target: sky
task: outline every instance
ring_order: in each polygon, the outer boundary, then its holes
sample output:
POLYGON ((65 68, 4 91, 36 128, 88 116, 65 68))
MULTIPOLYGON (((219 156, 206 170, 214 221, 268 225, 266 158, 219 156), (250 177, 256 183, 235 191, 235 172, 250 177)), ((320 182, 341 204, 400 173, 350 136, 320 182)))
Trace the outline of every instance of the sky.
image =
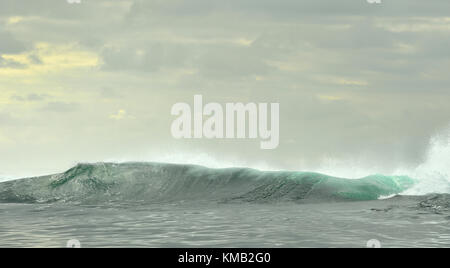
POLYGON ((423 162, 432 137, 446 129, 450 122, 450 52, 450 0, 383 0, 381 4, 370 4, 365 0, 189 0, 83 0, 79 3, 70 3, 66 0, 1 0, 0 5, 0 176, 27 176, 64 171, 79 162, 118 161, 156 161, 194 163, 215 167, 226 166, 246 166, 267 169, 316 170, 324 166, 351 167, 378 172, 389 172, 396 169, 416 166, 423 162), (259 140, 173 139, 169 128, 175 118, 170 112, 173 105, 179 102, 193 103, 194 94, 202 94, 204 102, 280 103, 280 144, 275 150, 260 150, 259 140))

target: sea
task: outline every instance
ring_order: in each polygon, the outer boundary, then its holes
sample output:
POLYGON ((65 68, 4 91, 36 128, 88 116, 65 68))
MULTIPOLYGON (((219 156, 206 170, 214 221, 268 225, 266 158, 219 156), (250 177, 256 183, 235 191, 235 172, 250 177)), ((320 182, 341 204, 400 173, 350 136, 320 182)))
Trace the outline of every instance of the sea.
POLYGON ((195 248, 199 247, 290 248, 315 247, 325 248, 346 247, 362 248, 369 247, 450 247, 450 206, 449 181, 445 175, 434 177, 427 185, 422 178, 404 175, 372 175, 356 179, 329 176, 321 173, 288 171, 263 171, 247 168, 226 168, 216 169, 195 165, 148 162, 127 162, 123 163, 102 162, 80 164, 62 173, 39 177, 9 180, 0 183, 0 247, 139 247, 158 248, 162 247, 195 248))

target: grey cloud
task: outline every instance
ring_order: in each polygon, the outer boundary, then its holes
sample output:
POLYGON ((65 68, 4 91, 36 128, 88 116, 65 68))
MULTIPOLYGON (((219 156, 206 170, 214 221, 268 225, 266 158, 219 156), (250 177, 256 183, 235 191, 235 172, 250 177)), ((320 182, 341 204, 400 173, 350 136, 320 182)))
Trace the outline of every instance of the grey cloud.
POLYGON ((43 63, 41 59, 38 55, 34 54, 32 54, 28 56, 28 58, 31 62, 33 64, 41 64, 43 63))
POLYGON ((376 5, 370 4, 365 0, 317 0, 313 1, 305 0, 282 0, 278 1, 266 0, 248 0, 244 1, 238 0, 223 1, 219 0, 206 0, 184 1, 179 0, 167 1, 150 0, 152 1, 136 0, 131 8, 129 18, 137 18, 146 14, 162 14, 180 17, 214 14, 218 12, 223 12, 247 15, 260 15, 278 19, 286 20, 299 19, 299 16, 311 17, 314 16, 357 16, 361 15, 386 16, 447 16, 450 9, 450 3, 445 0, 435 0, 432 5, 428 1, 416 0, 384 0, 382 4, 376 5))
POLYGON ((163 63, 163 48, 160 46, 155 46, 152 48, 144 48, 143 50, 130 48, 131 47, 117 48, 107 48, 102 51, 102 57, 104 61, 103 70, 127 70, 134 71, 138 70, 145 71, 155 71, 159 69, 163 63))
POLYGON ((114 99, 123 97, 123 96, 119 91, 119 90, 114 88, 108 87, 101 87, 98 91, 98 95, 101 97, 108 99, 114 99))
POLYGON ((16 39, 15 38, 10 32, 5 31, 0 28, 0 56, 3 54, 8 54, 17 53, 21 52, 25 50, 25 45, 21 42, 16 39))
POLYGON ((53 102, 49 102, 42 108, 40 109, 43 111, 49 112, 66 113, 73 112, 79 109, 79 105, 78 103, 68 102, 61 102, 55 101, 53 102))
POLYGON ((41 0, 37 1, 33 0, 16 0, 12 1, 0 1, 0 15, 29 16, 40 16, 48 18, 56 18, 68 20, 69 19, 83 19, 96 14, 95 10, 99 5, 109 1, 98 1, 82 0, 83 3, 78 5, 70 4, 65 0, 41 0))
POLYGON ((0 127, 3 126, 10 125, 15 122, 15 119, 8 113, 0 113, 0 127))
POLYGON ((183 47, 166 44, 157 43, 153 44, 144 44, 139 47, 133 46, 133 44, 117 48, 107 48, 103 49, 101 54, 104 62, 103 69, 113 71, 146 71, 151 72, 156 71, 163 67, 172 67, 179 68, 184 66, 186 57, 186 54, 184 54, 183 47))
POLYGON ((30 94, 23 96, 16 95, 12 96, 12 99, 17 101, 34 102, 39 101, 43 101, 49 98, 50 98, 50 96, 46 94, 39 94, 33 93, 31 94, 30 94))
POLYGON ((223 47, 219 47, 214 49, 210 49, 199 58, 200 72, 206 76, 210 76, 214 78, 232 78, 245 77, 251 75, 263 75, 269 72, 270 67, 264 62, 264 56, 249 48, 223 47))

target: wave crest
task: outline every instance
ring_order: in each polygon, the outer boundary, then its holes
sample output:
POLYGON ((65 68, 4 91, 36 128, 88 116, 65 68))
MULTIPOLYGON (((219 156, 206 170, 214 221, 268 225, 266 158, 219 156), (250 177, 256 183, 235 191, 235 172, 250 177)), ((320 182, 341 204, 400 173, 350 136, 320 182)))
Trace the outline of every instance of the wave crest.
POLYGON ((414 180, 406 176, 392 176, 374 175, 359 179, 347 179, 333 177, 318 173, 279 171, 260 171, 252 169, 242 168, 212 169, 199 166, 156 163, 99 163, 95 164, 80 164, 63 173, 50 176, 25 179, 0 183, 0 202, 29 203, 68 202, 87 204, 118 203, 138 202, 145 203, 202 200, 228 202, 278 202, 282 201, 313 202, 374 200, 384 196, 394 195, 402 192, 414 185, 414 180))

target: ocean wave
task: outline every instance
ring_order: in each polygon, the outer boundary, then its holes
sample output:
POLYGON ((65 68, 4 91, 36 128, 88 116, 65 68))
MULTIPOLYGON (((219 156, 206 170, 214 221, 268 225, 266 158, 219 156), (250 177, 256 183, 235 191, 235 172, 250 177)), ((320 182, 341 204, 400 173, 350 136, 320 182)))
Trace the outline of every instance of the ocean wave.
POLYGON ((86 204, 125 203, 145 203, 190 201, 199 200, 223 202, 281 202, 285 201, 300 202, 322 202, 376 200, 381 197, 399 194, 409 189, 415 184, 415 180, 407 176, 395 176, 373 175, 358 179, 349 179, 333 177, 318 173, 283 171, 261 171, 245 168, 212 169, 200 166, 158 163, 97 163, 95 164, 79 164, 66 172, 54 175, 16 180, 0 183, 0 202, 7 203, 41 203, 64 202, 86 204))
POLYGON ((403 193, 407 195, 424 195, 432 193, 439 193, 441 194, 450 193, 450 127, 448 130, 432 137, 430 141, 430 145, 425 156, 425 161, 415 168, 408 170, 400 170, 396 172, 399 173, 406 174, 417 179, 417 183, 412 187, 403 193))

